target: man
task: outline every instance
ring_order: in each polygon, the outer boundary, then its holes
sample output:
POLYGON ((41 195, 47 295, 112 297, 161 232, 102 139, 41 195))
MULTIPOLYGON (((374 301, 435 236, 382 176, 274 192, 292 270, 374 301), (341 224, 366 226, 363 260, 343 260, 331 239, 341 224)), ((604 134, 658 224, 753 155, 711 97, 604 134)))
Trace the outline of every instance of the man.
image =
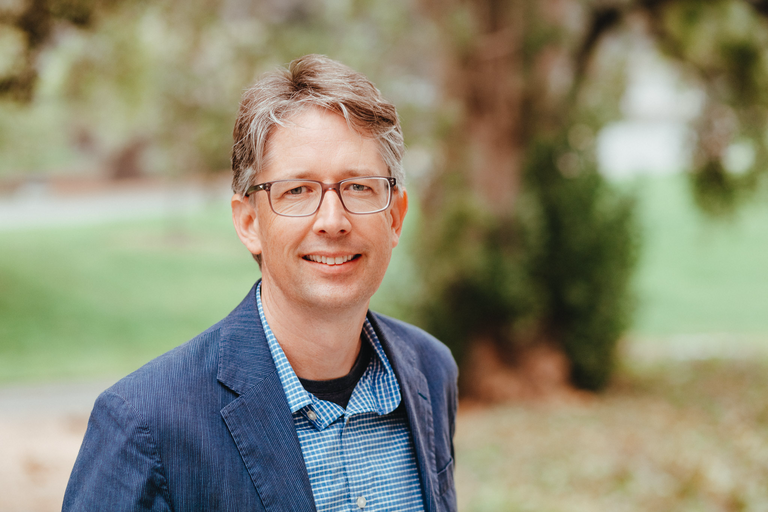
POLYGON ((309 511, 313 510, 438 511, 456 510, 452 442, 457 399, 455 362, 446 348, 423 330, 368 311, 369 300, 380 284, 401 231, 408 204, 402 170, 403 138, 395 109, 363 75, 325 57, 312 55, 292 61, 288 69, 266 75, 243 95, 234 131, 232 216, 238 236, 260 265, 262 277, 240 305, 226 318, 187 343, 154 360, 108 389, 97 400, 64 497, 64 510, 146 510, 309 511))

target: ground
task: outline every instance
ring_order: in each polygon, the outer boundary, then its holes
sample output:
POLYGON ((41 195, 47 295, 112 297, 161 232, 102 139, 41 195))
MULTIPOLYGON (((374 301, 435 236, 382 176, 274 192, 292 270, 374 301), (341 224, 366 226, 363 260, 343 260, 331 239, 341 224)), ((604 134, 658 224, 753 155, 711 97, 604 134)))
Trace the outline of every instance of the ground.
MULTIPOLYGON (((462 511, 600 512, 633 511, 768 511, 768 403, 764 400, 768 377, 766 358, 750 354, 684 359, 667 353, 661 358, 631 354, 632 365, 625 365, 608 392, 600 395, 582 394, 486 406, 463 402, 460 406, 456 437, 456 475, 459 504, 462 511)), ((64 490, 86 426, 88 412, 97 394, 110 384, 106 381, 75 384, 0 387, 0 439, 14 441, 0 443, 0 510, 14 512, 59 511, 64 490)))
POLYGON ((41 512, 60 510, 66 483, 84 434, 90 409, 98 393, 107 386, 107 382, 98 381, 78 384, 40 385, 16 385, 0 388, 0 452, 0 510, 10 512, 41 512))

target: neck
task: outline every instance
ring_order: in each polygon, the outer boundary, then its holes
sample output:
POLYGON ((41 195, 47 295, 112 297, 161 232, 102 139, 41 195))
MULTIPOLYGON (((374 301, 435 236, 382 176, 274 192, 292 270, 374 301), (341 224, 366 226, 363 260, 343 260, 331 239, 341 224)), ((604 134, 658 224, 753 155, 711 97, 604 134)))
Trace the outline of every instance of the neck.
POLYGON ((261 291, 262 305, 267 322, 297 376, 305 379, 318 380, 328 380, 342 377, 348 374, 354 364, 360 349, 362 329, 369 303, 342 310, 330 308, 308 307, 292 302, 275 287, 262 280, 261 291))

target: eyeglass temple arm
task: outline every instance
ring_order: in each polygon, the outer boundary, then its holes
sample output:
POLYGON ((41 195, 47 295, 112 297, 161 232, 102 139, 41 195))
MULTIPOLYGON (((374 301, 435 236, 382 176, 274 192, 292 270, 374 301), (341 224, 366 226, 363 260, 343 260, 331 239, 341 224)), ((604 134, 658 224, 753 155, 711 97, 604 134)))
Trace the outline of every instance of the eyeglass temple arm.
POLYGON ((261 183, 263 184, 254 185, 248 188, 245 193, 243 197, 247 197, 254 192, 262 190, 268 191, 270 187, 271 183, 261 183))

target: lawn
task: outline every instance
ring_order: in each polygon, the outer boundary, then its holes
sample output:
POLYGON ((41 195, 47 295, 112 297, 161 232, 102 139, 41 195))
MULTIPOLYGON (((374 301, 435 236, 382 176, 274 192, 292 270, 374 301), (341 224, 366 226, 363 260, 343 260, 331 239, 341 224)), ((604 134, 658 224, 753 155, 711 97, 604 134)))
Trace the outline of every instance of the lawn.
POLYGON ((237 238, 224 209, 213 209, 192 216, 76 228, 41 229, 1 233, 0 278, 0 380, 86 378, 120 375, 192 337, 223 317, 241 300, 258 276, 258 268, 237 238))
MULTIPOLYGON (((189 339, 227 315, 242 299, 259 276, 258 267, 238 239, 232 225, 227 203, 223 203, 189 215, 94 226, 0 232, 0 381, 82 379, 120 376, 189 339)), ((392 314, 399 313, 396 298, 405 292, 410 267, 402 250, 394 254, 390 271, 374 301, 376 309, 392 314)))
MULTIPOLYGON (((200 332, 226 315, 242 298, 259 275, 257 267, 235 236, 225 203, 188 215, 94 226, 0 232, 0 381, 85 378, 121 375, 200 332)), ((681 176, 646 179, 631 185, 637 190, 646 242, 635 282, 639 306, 630 338, 636 343, 660 345, 683 335, 733 334, 761 342, 768 337, 768 207, 764 204, 751 205, 730 221, 708 221, 692 207, 681 176)), ((415 210, 407 221, 403 246, 398 249, 381 290, 374 299, 374 307, 387 313, 401 313, 413 274, 407 254, 417 214, 415 210)))
POLYGON ((643 229, 643 250, 635 282, 639 304, 632 332, 644 338, 662 338, 677 335, 727 333, 768 338, 768 202, 765 195, 749 203, 731 218, 710 219, 695 208, 684 176, 648 177, 633 184, 640 200, 639 211, 643 229))

